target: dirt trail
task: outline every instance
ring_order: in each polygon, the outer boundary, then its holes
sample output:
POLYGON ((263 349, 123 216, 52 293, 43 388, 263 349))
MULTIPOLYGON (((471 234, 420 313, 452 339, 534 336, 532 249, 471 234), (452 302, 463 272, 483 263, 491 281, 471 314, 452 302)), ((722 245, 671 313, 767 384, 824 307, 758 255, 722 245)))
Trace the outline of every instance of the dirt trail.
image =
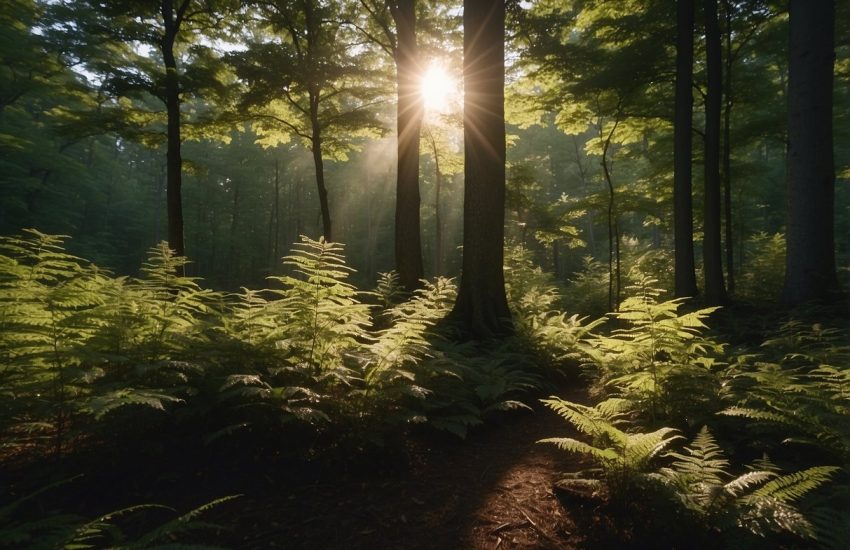
MULTIPOLYGON (((240 548, 357 549, 473 549, 574 548, 581 542, 572 532, 574 523, 552 493, 552 485, 561 472, 576 467, 565 454, 551 446, 536 444, 537 439, 568 434, 569 426, 548 409, 536 407, 534 412, 510 414, 474 431, 466 441, 450 440, 415 444, 410 451, 409 466, 383 472, 377 470, 355 474, 322 476, 333 481, 307 483, 268 497, 245 499, 231 518, 237 538, 236 543, 240 548)), ((581 394, 573 393, 566 398, 583 399, 581 394)))

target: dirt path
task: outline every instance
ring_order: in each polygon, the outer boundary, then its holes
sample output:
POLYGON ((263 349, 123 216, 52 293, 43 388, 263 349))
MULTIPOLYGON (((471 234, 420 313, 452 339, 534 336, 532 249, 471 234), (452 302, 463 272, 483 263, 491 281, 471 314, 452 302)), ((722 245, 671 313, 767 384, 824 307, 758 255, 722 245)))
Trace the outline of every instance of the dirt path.
MULTIPOLYGON (((331 473, 322 476, 326 481, 303 484, 267 497, 247 498, 232 512, 237 545, 242 548, 344 549, 575 548, 580 541, 572 532, 574 523, 552 493, 552 486, 561 471, 575 468, 569 457, 551 447, 534 443, 539 439, 569 433, 567 424, 546 408, 536 407, 535 412, 510 414, 474 431, 466 441, 450 440, 414 444, 409 453, 408 466, 386 471, 375 470, 346 475, 331 473)), ((574 393, 567 398, 582 399, 582 395, 574 393)))

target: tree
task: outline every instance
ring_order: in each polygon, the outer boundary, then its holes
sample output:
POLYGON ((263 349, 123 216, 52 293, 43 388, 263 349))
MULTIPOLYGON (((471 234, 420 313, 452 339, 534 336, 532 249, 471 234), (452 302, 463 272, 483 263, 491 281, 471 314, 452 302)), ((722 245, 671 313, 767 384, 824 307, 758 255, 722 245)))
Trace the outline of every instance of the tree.
POLYGON ((831 0, 814 3, 801 0, 791 0, 789 5, 790 25, 788 96, 789 100, 788 123, 787 230, 786 273, 782 299, 786 304, 795 305, 808 301, 826 298, 838 289, 834 247, 834 196, 835 174, 833 160, 832 108, 834 49, 835 2, 831 0))
POLYGON ((464 172, 465 178, 463 255, 461 281, 452 315, 458 322, 464 336, 473 339, 484 339, 512 333, 512 324, 505 291, 503 266, 504 254, 505 169, 506 149, 504 118, 505 50, 505 0, 465 0, 463 16, 464 32, 464 172))
POLYGON ((708 303, 714 305, 722 304, 727 300, 722 267, 720 157, 721 100, 722 96, 721 43, 717 0, 704 0, 704 7, 706 44, 706 59, 707 89, 705 101, 704 195, 703 242, 703 262, 705 285, 705 298, 708 303))
MULTIPOLYGON (((185 255, 182 195, 183 162, 181 153, 182 139, 181 104, 188 93, 222 87, 221 77, 210 63, 210 48, 194 44, 191 49, 191 61, 181 67, 180 58, 188 53, 190 45, 219 24, 223 18, 224 0, 118 0, 106 2, 98 0, 82 0, 78 2, 63 2, 56 8, 57 17, 71 24, 63 31, 80 63, 103 79, 102 89, 118 99, 148 93, 162 102, 166 109, 166 181, 168 236, 169 247, 179 255, 185 255), (144 48, 157 52, 161 60, 156 60, 144 48)), ((132 109, 119 109, 112 114, 132 117, 132 109)))
POLYGON ((401 284, 410 292, 420 286, 424 273, 422 253, 420 221, 419 162, 420 134, 423 115, 423 104, 420 88, 421 69, 416 38, 416 0, 388 0, 389 6, 397 31, 397 40, 394 55, 397 72, 397 123, 398 151, 397 190, 395 220, 395 261, 401 284))
POLYGON ((312 0, 289 1, 285 0, 261 1, 251 1, 255 8, 252 32, 255 38, 248 41, 248 50, 230 55, 238 75, 246 81, 248 88, 242 102, 245 113, 264 137, 263 144, 270 145, 289 141, 291 135, 297 136, 308 148, 312 154, 322 222, 322 234, 327 241, 334 238, 324 163, 326 154, 342 155, 352 145, 345 140, 353 133, 381 126, 369 109, 377 91, 368 82, 376 76, 369 66, 365 50, 353 51, 340 34, 340 15, 335 4, 312 0))
POLYGON ((674 136, 674 175, 673 194, 674 206, 673 210, 674 226, 674 296, 679 297, 694 297, 698 292, 696 281, 693 240, 692 174, 692 152, 693 76, 694 2, 690 0, 677 0, 676 78, 675 91, 674 136))

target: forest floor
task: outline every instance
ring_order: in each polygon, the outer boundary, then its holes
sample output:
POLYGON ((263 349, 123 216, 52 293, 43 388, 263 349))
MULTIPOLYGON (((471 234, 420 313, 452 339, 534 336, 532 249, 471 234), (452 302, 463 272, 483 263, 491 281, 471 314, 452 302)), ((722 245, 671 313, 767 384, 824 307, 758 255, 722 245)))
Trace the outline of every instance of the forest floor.
MULTIPOLYGON (((576 520, 557 498, 553 486, 563 473, 584 468, 580 461, 550 445, 536 444, 541 438, 576 435, 569 424, 535 400, 527 400, 535 409, 498 413, 463 439, 424 428, 400 435, 396 443, 363 454, 304 460, 276 452, 256 454, 250 444, 234 444, 225 452, 213 448, 199 449, 195 438, 163 433, 155 445, 135 445, 116 436, 108 447, 100 446, 52 464, 40 463, 0 469, 0 486, 9 487, 7 497, 14 499, 60 480, 70 480, 52 487, 32 503, 26 513, 35 518, 63 511, 89 518, 143 503, 164 503, 180 513, 227 495, 241 495, 204 513, 201 519, 223 528, 216 533, 206 532, 195 542, 239 549, 413 549, 568 549, 582 547, 584 538, 576 527, 576 520)), ((555 392, 566 399, 583 402, 587 399, 584 389, 569 387, 555 392)), ((168 512, 152 510, 139 521, 148 526, 167 520, 168 512)), ((284 440, 268 447, 284 448, 299 444, 284 440)))
MULTIPOLYGON (((233 540, 239 548, 360 549, 481 549, 578 548, 582 539, 574 530, 574 521, 553 493, 554 484, 563 472, 581 467, 571 457, 552 446, 535 443, 541 438, 568 435, 570 426, 550 410, 537 405, 535 410, 509 413, 472 431, 465 441, 447 437, 412 439, 406 450, 406 464, 388 469, 378 467, 351 472, 334 471, 290 488, 275 496, 253 497, 249 495, 223 508, 214 518, 218 523, 232 527, 239 540, 233 540)), ((582 391, 570 390, 561 394, 571 400, 586 400, 582 391)))

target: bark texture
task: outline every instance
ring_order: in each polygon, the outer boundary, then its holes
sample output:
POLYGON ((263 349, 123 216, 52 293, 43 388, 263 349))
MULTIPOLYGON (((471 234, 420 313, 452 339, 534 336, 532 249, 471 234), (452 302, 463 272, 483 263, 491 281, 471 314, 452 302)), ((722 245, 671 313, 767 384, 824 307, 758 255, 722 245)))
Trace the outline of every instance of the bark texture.
POLYGON ((402 285, 408 292, 419 288, 424 274, 422 254, 420 219, 419 163, 420 133, 423 115, 423 102, 419 84, 421 75, 416 34, 416 0, 398 0, 390 3, 391 11, 397 30, 397 44, 394 52, 397 72, 397 124, 398 152, 395 223, 395 265, 402 285))
POLYGON ((722 263, 721 214, 720 145, 722 83, 721 55, 721 41, 717 0, 704 0, 706 39, 706 50, 707 90, 705 108, 705 124, 704 181, 703 264, 705 280, 705 299, 708 304, 719 305, 727 301, 722 263))
POLYGON ((789 7, 790 16, 789 71, 789 119, 786 274, 782 300, 789 305, 828 298, 838 288, 834 249, 834 193, 835 175, 833 157, 832 117, 835 5, 833 0, 812 1, 791 0, 789 7))
POLYGON ((674 205, 674 291, 676 297, 694 297, 698 292, 696 281, 693 238, 692 160, 693 67, 694 55, 693 44, 695 13, 693 0, 677 0, 676 74, 674 128, 674 185, 673 189, 674 205))
POLYGON ((165 101, 167 116, 166 190, 168 237, 169 247, 178 255, 185 256, 183 211, 182 206, 182 171, 180 113, 180 92, 179 79, 174 47, 181 24, 190 0, 184 0, 176 6, 174 0, 162 0, 161 13, 164 23, 164 32, 159 43, 166 71, 165 78, 165 101))
POLYGON ((505 292, 503 267, 504 255, 505 179, 504 66, 505 0, 465 0, 463 17, 464 29, 464 149, 465 169, 463 261, 460 287, 453 314, 464 337, 479 340, 506 335, 513 331, 505 292))

